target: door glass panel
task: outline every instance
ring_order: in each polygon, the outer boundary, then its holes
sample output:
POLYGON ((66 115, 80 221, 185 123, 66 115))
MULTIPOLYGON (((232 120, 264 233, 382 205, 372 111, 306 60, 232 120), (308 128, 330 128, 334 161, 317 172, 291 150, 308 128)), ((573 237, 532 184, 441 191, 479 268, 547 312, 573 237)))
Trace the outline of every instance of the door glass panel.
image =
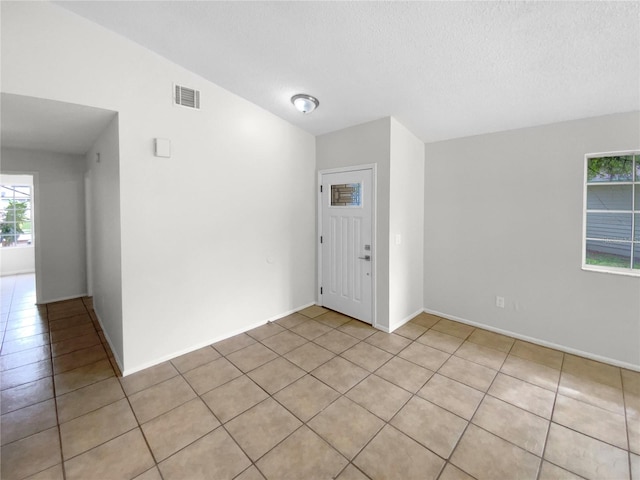
POLYGON ((331 206, 361 206, 361 184, 358 183, 354 184, 341 184, 331 185, 331 206))
POLYGON ((587 213, 587 229, 586 236, 590 238, 614 240, 622 240, 631 241, 631 235, 632 215, 624 213, 587 213))
POLYGON ((600 185, 589 185, 587 188, 587 210, 632 210, 632 185, 600 185))

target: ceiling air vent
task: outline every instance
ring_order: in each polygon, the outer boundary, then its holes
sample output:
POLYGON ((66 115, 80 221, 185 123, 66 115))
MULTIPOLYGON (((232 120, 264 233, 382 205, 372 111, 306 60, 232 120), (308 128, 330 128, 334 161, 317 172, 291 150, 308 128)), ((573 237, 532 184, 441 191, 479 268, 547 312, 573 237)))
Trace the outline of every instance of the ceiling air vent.
POLYGON ((180 105, 186 107, 196 109, 200 109, 200 91, 178 85, 174 85, 174 100, 176 105, 180 105))

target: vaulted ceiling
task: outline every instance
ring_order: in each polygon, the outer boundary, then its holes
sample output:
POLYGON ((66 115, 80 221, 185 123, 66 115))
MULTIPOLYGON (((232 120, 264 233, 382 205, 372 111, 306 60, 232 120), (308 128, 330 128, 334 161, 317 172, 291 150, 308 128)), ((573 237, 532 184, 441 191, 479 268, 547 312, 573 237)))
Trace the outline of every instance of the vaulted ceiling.
POLYGON ((394 116, 425 142, 461 137, 612 113, 640 110, 640 2, 320 2, 60 1, 55 3, 130 39, 316 135, 387 116, 394 116), (320 99, 320 108, 306 117, 294 110, 288 99, 295 93, 308 93, 320 99))

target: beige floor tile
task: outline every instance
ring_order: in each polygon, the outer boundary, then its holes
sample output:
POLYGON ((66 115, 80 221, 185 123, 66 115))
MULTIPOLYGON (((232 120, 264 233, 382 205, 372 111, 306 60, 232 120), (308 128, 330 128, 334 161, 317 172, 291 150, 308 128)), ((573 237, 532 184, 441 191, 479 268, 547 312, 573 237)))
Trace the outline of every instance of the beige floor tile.
POLYGON ((302 424, 299 420, 271 398, 268 398, 232 420, 226 424, 226 429, 251 459, 255 461, 284 439, 302 424))
POLYGON ((440 350, 424 345, 420 343, 414 342, 399 353, 398 356, 430 370, 436 371, 449 359, 450 355, 440 350))
POLYGON ((219 358, 220 354, 216 350, 209 346, 207 346, 183 355, 182 355, 171 360, 171 362, 179 372, 184 373, 197 367, 201 366, 219 358))
POLYGON ((349 391, 346 396, 366 409, 386 421, 388 421, 396 414, 411 397, 410 393, 375 375, 371 375, 365 379, 349 391))
POLYGON ((4 355, 15 353, 37 347, 48 345, 49 341, 49 333, 43 333, 41 334, 35 335, 17 339, 10 341, 4 340, 2 344, 1 354, 4 355))
POLYGON ((351 460, 373 437, 384 425, 383 421, 352 401, 345 397, 341 397, 308 422, 308 426, 346 457, 351 460))
POLYGON ((327 362, 336 355, 332 352, 311 342, 309 342, 293 350, 285 355, 287 359, 301 368, 308 372, 327 362))
POLYGON ((629 450, 639 455, 640 455, 640 417, 633 416, 627 416, 627 424, 629 443, 629 450))
POLYGON ((256 340, 261 341, 265 339, 285 331, 284 327, 282 327, 276 323, 269 322, 261 326, 248 331, 245 333, 247 334, 256 340))
POLYGON ((202 395, 202 398, 221 422, 225 423, 240 414, 259 403, 268 397, 268 394, 248 377, 243 375, 202 395))
POLYGON ((507 353, 510 351, 515 342, 514 338, 503 335, 478 328, 468 337, 467 341, 507 353))
POLYGON ((628 448, 626 425, 625 420, 625 416, 613 413, 608 411, 562 395, 558 395, 555 404, 553 415, 553 421, 564 426, 618 447, 624 449, 628 448))
POLYGON ((288 329, 294 328, 296 326, 308 320, 310 318, 305 316, 298 313, 294 313, 284 317, 276 321, 277 324, 288 329))
POLYGON ((234 365, 245 373, 254 369, 278 357, 278 355, 260 343, 256 343, 251 345, 226 356, 226 358, 234 364, 234 365))
POLYGON ((337 480, 369 480, 369 478, 356 467, 353 464, 349 464, 340 474, 337 478, 337 480))
POLYGON ((189 371, 184 374, 184 377, 196 392, 200 395, 213 389, 229 381, 242 375, 241 371, 225 358, 220 358, 189 371))
POLYGON ((560 371, 513 355, 509 355, 501 368, 501 372, 527 382, 553 391, 557 390, 560 378, 560 371))
POLYGON ((543 460, 540 473, 538 480, 582 480, 583 477, 576 475, 553 464, 543 460))
POLYGON ((314 343, 315 343, 336 354, 339 354, 351 347, 360 341, 358 339, 345 333, 343 333, 337 330, 332 330, 327 333, 314 339, 314 343))
POLYGON ((547 433, 550 421, 495 398, 487 394, 472 420, 474 424, 538 456, 542 456, 547 433))
POLYGON ((488 480, 517 478, 523 480, 536 479, 540 462, 540 458, 482 429, 471 424, 467 429, 451 457, 451 463, 479 480, 488 480))
POLYGON ((562 372, 559 385, 558 393, 610 411, 614 413, 624 414, 624 402, 623 391, 616 387, 594 381, 588 378, 575 376, 566 372, 562 372))
POLYGON ((96 332, 95 328, 91 322, 86 324, 78 325, 68 328, 51 331, 51 343, 57 343, 66 340, 82 336, 91 334, 96 332))
POLYGON ((437 372, 443 375, 482 391, 487 391, 497 373, 497 371, 475 363, 452 355, 437 372))
POLYGON ((306 426, 303 426, 296 431, 257 462, 257 466, 265 475, 269 479, 288 480, 311 479, 332 479, 341 471, 348 462, 344 457, 306 426))
POLYGON ((329 311, 313 319, 324 324, 332 328, 336 328, 354 319, 335 311, 329 311))
POLYGON ((53 358, 53 366, 55 374, 63 373, 79 367, 91 364, 107 358, 107 353, 102 344, 92 346, 53 358))
POLYGON ((485 394, 478 390, 439 374, 435 374, 417 394, 435 404, 446 409, 455 414, 468 420, 471 419, 485 394))
POLYGON ((405 337, 391 333, 379 331, 365 340, 368 343, 394 355, 402 350, 411 343, 411 340, 405 337))
POLYGON ((212 345, 219 353, 225 356, 234 352, 242 349, 248 346, 257 343, 255 339, 244 333, 236 335, 224 340, 218 342, 212 345))
POLYGON ((6 445, 1 447, 0 457, 2 460, 0 463, 0 476, 4 479, 21 479, 30 475, 40 472, 61 462, 61 453, 59 439, 58 428, 55 427, 6 445))
POLYGON ((394 357, 374 373, 382 378, 413 393, 420 389, 434 373, 434 372, 399 357, 394 357))
POLYGON ((0 394, 0 411, 3 415, 10 412, 53 398, 53 384, 51 376, 39 380, 1 391, 0 394))
POLYGON ((50 399, 6 414, 1 417, 0 431, 1 433, 0 437, 2 445, 18 440, 48 429, 57 426, 56 409, 54 400, 50 399))
POLYGON ((101 344, 100 336, 94 331, 89 334, 60 341, 52 344, 51 347, 52 356, 55 357, 93 346, 101 344))
POLYGON ((430 480, 437 478, 445 462, 436 455, 393 427, 387 425, 363 450, 355 459, 353 463, 371 478, 376 479, 430 480))
POLYGON ((24 480, 64 480, 64 476, 62 467, 61 463, 28 477, 24 480))
POLYGON ((85 453, 65 462, 66 480, 74 480, 99 479, 103 480, 133 478, 149 470, 155 464, 139 428, 136 428, 85 453))
POLYGON ((92 324, 91 315, 85 313, 61 319, 52 321, 49 322, 49 327, 51 332, 64 329, 87 324, 92 324))
POLYGON ((339 331, 341 331, 361 340, 365 339, 377 332, 372 326, 366 323, 362 322, 358 320, 351 320, 338 328, 339 331))
POLYGON ((289 331, 284 331, 261 341, 263 344, 280 355, 283 355, 308 342, 306 339, 289 331))
POLYGON ((210 432, 220 425, 218 421, 201 400, 196 398, 142 425, 142 430, 157 462, 161 461, 210 432))
POLYGON ((640 455, 637 455, 633 453, 630 453, 631 478, 634 480, 640 479, 640 455))
POLYGON ((306 375, 274 395, 274 398, 284 406, 297 417, 305 423, 330 404, 340 396, 338 392, 316 379, 310 375, 306 375))
POLYGON ((457 467, 450 463, 447 463, 440 476, 438 480, 475 480, 475 479, 461 470, 457 467))
POLYGON ((576 377, 587 379, 597 383, 620 389, 622 389, 622 383, 621 368, 588 359, 568 354, 565 354, 562 368, 562 372, 570 374, 576 377))
POLYGON ((558 370, 561 368, 564 354, 562 352, 530 343, 519 340, 516 340, 510 352, 510 354, 517 356, 526 360, 532 361, 558 370))
POLYGON ((50 360, 51 352, 49 345, 45 345, 14 353, 0 356, 0 371, 4 372, 4 371, 24 366, 30 364, 50 360))
POLYGON ((449 457, 460 437, 469 422, 449 412, 438 406, 418 397, 413 397, 392 420, 391 424, 398 429, 445 459, 449 457))
POLYGON ((110 440, 138 426, 127 400, 123 399, 60 425, 60 429, 63 457, 67 460, 110 440))
POLYGON ((460 348, 455 352, 455 356, 486 366, 495 370, 499 370, 503 364, 507 354, 503 352, 467 341, 460 346, 460 348))
POLYGON ((476 329, 472 326, 457 322, 446 319, 442 319, 432 327, 432 329, 446 334, 465 339, 476 329))
POLYGON ((327 309, 317 305, 313 305, 311 306, 297 312, 300 314, 306 316, 310 318, 314 318, 326 313, 328 313, 330 310, 327 309))
POLYGON ((134 480, 162 480, 162 478, 157 466, 154 466, 154 467, 150 469, 138 476, 133 479, 134 480))
POLYGON ((405 324, 393 331, 393 333, 404 337, 411 340, 414 340, 425 333, 427 330, 427 328, 419 324, 411 322, 404 323, 405 324))
POLYGON ((114 376, 107 379, 60 396, 56 399, 58 415, 58 422, 63 423, 124 398, 124 393, 119 382, 114 376))
POLYGON ((311 372, 313 376, 327 384, 341 393, 345 393, 355 385, 369 375, 369 372, 354 364, 340 357, 336 357, 317 368, 311 372))
POLYGON ((640 397, 640 372, 633 371, 624 369, 621 369, 621 373, 623 385, 623 391, 630 393, 640 397))
POLYGON ((255 466, 251 466, 233 480, 265 480, 264 476, 261 474, 255 466))
POLYGON ((132 374, 119 379, 126 394, 128 395, 132 395, 149 387, 162 382, 178 375, 178 372, 170 362, 165 362, 132 374))
POLYGON ((196 397, 196 395, 193 390, 183 378, 178 376, 165 381, 148 388, 129 397, 129 401, 138 420, 142 424, 196 397))
POLYGON ((29 337, 49 332, 49 328, 48 323, 44 322, 40 322, 18 328, 10 329, 5 332, 4 342, 8 342, 15 341, 15 340, 29 337))
POLYGON ((40 362, 32 363, 13 369, 1 372, 0 390, 4 390, 28 383, 30 383, 52 375, 52 365, 50 360, 46 360, 40 362))
POLYGON ((74 369, 54 376, 56 395, 61 395, 111 377, 115 376, 112 366, 108 359, 104 359, 97 362, 74 369))
POLYGON ((391 354, 374 346, 364 342, 362 342, 355 345, 340 355, 355 364, 371 372, 376 370, 385 363, 392 358, 391 354))
POLYGON ((422 326, 428 329, 440 321, 443 318, 424 312, 423 312, 411 319, 411 322, 422 326))
POLYGON ((630 478, 628 453, 618 448, 592 438, 559 425, 552 423, 550 429, 547 445, 545 449, 545 459, 563 468, 586 478, 595 479, 601 478, 622 480, 630 478))
POLYGON ((306 372, 289 361, 284 358, 280 357, 255 369, 247 374, 251 379, 259 385, 271 395, 292 383, 306 374, 306 372))
POLYGON ((332 330, 332 327, 316 321, 314 320, 309 320, 309 321, 302 323, 291 329, 291 331, 303 337, 308 340, 313 340, 322 335, 332 330))
POLYGON ((417 342, 440 350, 451 354, 454 353, 465 340, 461 338, 444 333, 431 329, 416 339, 417 342))
POLYGON ((488 393, 497 398, 542 417, 550 420, 555 398, 555 393, 537 386, 503 374, 498 374, 488 393))

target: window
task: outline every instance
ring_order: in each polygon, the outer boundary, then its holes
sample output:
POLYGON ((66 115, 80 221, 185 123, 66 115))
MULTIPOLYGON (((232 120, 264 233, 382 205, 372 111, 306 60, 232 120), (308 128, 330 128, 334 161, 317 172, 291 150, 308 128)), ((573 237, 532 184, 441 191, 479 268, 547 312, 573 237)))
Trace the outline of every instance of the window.
POLYGON ((32 245, 32 215, 31 186, 27 185, 18 185, 2 184, 0 187, 0 228, 1 248, 32 245))
POLYGON ((584 224, 583 258, 583 269, 640 276, 640 152, 617 152, 619 153, 586 155, 585 167, 584 224))

